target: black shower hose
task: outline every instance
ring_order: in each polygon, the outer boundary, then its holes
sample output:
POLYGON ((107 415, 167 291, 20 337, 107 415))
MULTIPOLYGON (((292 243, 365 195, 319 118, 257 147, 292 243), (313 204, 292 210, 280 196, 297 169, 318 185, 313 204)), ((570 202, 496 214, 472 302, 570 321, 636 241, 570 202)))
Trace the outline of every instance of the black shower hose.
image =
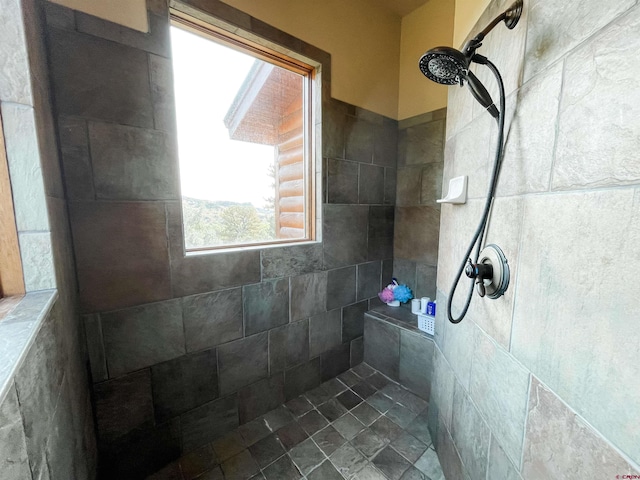
POLYGON ((461 314, 458 318, 454 318, 452 312, 452 304, 454 295, 458 285, 475 245, 476 248, 474 263, 477 264, 484 238, 488 218, 492 205, 502 162, 504 143, 505 105, 506 103, 504 86, 502 78, 496 66, 485 57, 476 54, 471 60, 477 63, 485 64, 493 73, 496 78, 499 88, 500 94, 500 106, 499 115, 497 119, 498 125, 498 139, 491 181, 489 186, 482 218, 475 232, 471 242, 464 256, 452 286, 447 303, 447 313, 449 321, 454 324, 460 323, 465 316, 470 306, 474 288, 474 282, 471 278, 471 283, 467 297, 466 302, 461 314))

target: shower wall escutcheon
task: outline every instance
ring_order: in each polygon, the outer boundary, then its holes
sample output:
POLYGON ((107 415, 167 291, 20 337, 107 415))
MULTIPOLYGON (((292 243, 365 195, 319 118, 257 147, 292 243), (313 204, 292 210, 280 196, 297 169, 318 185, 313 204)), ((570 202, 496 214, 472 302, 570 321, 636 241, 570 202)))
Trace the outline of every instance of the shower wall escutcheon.
POLYGON ((487 297, 491 299, 496 299, 503 295, 508 287, 510 279, 510 269, 506 257, 500 248, 494 244, 489 244, 480 253, 476 264, 472 263, 470 257, 467 261, 464 274, 468 277, 475 280, 476 290, 480 297, 487 297))
POLYGON ((502 250, 496 245, 491 244, 482 249, 489 215, 494 197, 502 161, 504 145, 505 101, 504 83, 497 68, 490 60, 475 51, 480 48, 485 37, 495 26, 504 21, 507 28, 512 29, 518 24, 523 11, 523 0, 516 0, 507 10, 493 20, 483 31, 467 42, 461 51, 445 46, 437 47, 428 51, 420 58, 419 68, 426 77, 439 84, 464 86, 465 82, 474 97, 498 123, 498 139, 492 174, 481 220, 474 234, 455 277, 447 302, 447 314, 450 322, 458 323, 465 317, 470 305, 475 283, 479 296, 497 299, 505 293, 509 285, 510 273, 508 262, 502 250), (498 109, 486 88, 470 69, 471 62, 490 68, 496 79, 500 94, 498 109), (456 318, 452 313, 452 304, 454 295, 463 273, 472 280, 464 307, 460 315, 456 318), (475 247, 475 252, 473 261, 471 256, 475 247))

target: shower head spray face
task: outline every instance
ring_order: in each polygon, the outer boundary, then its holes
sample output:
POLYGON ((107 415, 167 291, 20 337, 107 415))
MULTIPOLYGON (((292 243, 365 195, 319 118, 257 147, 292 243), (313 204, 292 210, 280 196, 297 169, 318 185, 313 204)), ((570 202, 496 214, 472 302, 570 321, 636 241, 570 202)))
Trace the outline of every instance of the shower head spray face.
POLYGON ((419 67, 422 73, 431 80, 437 83, 445 85, 454 85, 458 84, 462 85, 462 81, 466 78, 469 65, 469 60, 462 52, 450 47, 437 47, 428 51, 420 58, 419 67))
POLYGON ((450 47, 437 47, 426 52, 421 58, 419 64, 420 69, 425 76, 434 82, 445 85, 454 85, 458 84, 462 86, 464 81, 467 81, 467 85, 476 99, 494 118, 498 118, 498 111, 493 102, 489 93, 479 80, 469 69, 470 58, 466 56, 461 52, 450 47))
POLYGON ((504 22, 508 29, 512 29, 518 24, 523 10, 523 0, 516 0, 509 8, 491 22, 483 31, 467 42, 462 52, 450 47, 436 47, 426 52, 420 59, 419 68, 426 77, 439 84, 448 85, 461 84, 467 77, 471 60, 482 64, 481 56, 475 54, 476 50, 480 47, 486 35, 500 22, 504 22))

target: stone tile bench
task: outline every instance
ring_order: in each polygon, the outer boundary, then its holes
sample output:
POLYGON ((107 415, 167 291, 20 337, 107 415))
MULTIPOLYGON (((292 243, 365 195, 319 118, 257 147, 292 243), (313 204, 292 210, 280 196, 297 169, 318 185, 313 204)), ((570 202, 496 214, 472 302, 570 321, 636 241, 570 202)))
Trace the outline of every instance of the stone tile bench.
POLYGON ((434 346, 434 340, 432 336, 418 329, 417 316, 412 314, 410 310, 402 307, 389 307, 385 305, 372 309, 365 313, 364 320, 364 361, 374 368, 395 380, 417 395, 428 401, 430 392, 434 346))

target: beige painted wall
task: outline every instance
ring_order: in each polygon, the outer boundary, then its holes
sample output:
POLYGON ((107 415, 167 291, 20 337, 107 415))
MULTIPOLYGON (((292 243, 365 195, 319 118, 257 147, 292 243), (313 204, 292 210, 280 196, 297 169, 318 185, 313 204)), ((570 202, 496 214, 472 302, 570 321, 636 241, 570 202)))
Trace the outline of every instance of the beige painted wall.
POLYGON ((423 76, 418 67, 419 58, 427 50, 436 46, 445 45, 452 45, 454 22, 454 0, 430 0, 428 3, 402 18, 401 31, 398 120, 446 107, 447 101, 448 88, 430 81, 423 76))
MULTIPOLYGON (((456 44, 454 31, 463 31, 462 38, 466 35, 465 25, 471 28, 489 0, 481 0, 482 8, 474 4, 475 0, 432 0, 410 14, 402 18, 365 0, 327 0, 320 2, 313 0, 226 0, 226 3, 316 46, 332 54, 332 97, 395 119, 402 119, 446 107, 447 88, 428 81, 418 72, 417 63, 423 52, 434 46, 456 44), (454 3, 456 12, 472 12, 456 16, 454 24, 454 3)), ((147 31, 147 19, 144 0, 49 0, 138 30, 147 31)))
POLYGON ((373 5, 365 0, 260 0, 226 0, 226 3, 316 46, 332 54, 332 97, 396 119, 398 111, 398 98, 401 19, 373 5))
POLYGON ((455 0, 455 14, 453 38, 453 46, 457 48, 461 47, 466 37, 477 21, 490 3, 490 0, 455 0))
POLYGON ((140 31, 148 32, 148 24, 145 0, 49 0, 55 3, 99 17, 140 31))

